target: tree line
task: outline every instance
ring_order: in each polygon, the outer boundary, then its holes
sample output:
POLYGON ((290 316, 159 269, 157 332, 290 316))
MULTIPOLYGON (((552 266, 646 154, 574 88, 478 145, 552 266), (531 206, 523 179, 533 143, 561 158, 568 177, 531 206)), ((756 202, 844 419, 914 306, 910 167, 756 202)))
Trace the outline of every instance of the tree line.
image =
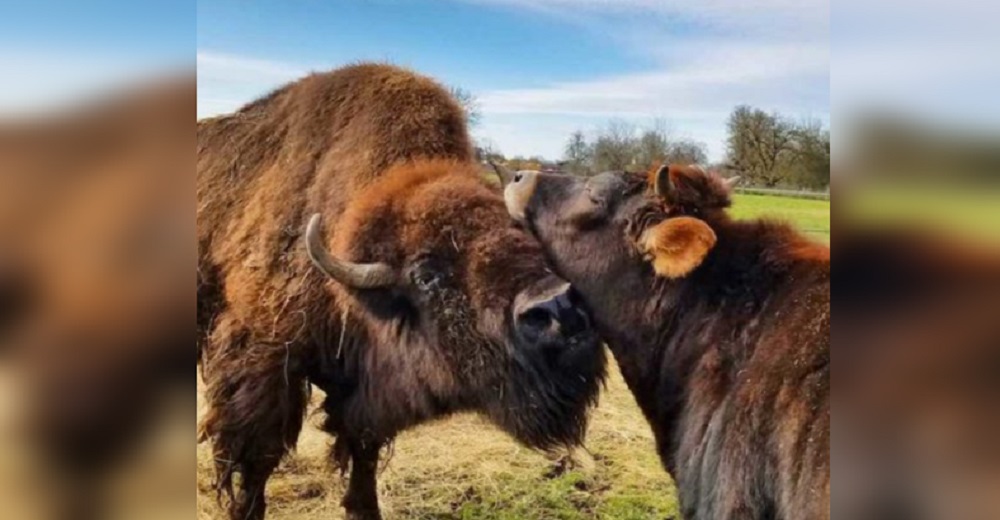
MULTIPOLYGON (((828 189, 830 181, 830 131, 818 120, 808 118, 796 121, 777 113, 741 104, 732 111, 727 122, 726 155, 722 162, 709 165, 705 144, 691 139, 673 137, 662 119, 647 127, 641 127, 620 119, 611 120, 603 127, 589 134, 581 130, 573 132, 566 143, 561 161, 554 162, 538 156, 530 157, 517 156, 508 158, 489 144, 480 143, 479 152, 482 159, 504 164, 512 170, 538 170, 550 168, 578 175, 588 175, 611 170, 643 171, 658 163, 700 164, 725 176, 740 175, 744 185, 767 188, 787 188, 817 190, 828 189)), ((463 89, 452 89, 466 112, 471 125, 478 124, 480 117, 475 97, 463 89)))
POLYGON ((661 162, 703 164, 708 160, 705 145, 690 139, 676 139, 671 137, 663 121, 657 121, 651 128, 642 128, 623 120, 615 119, 596 132, 591 140, 581 129, 572 133, 561 161, 550 161, 540 156, 525 157, 521 156, 506 157, 488 143, 480 142, 479 152, 482 159, 502 163, 510 169, 538 170, 548 168, 556 168, 564 172, 580 175, 591 175, 599 172, 613 170, 644 170, 653 164, 661 162))
POLYGON ((703 164, 708 160, 704 144, 688 139, 673 139, 666 130, 666 126, 661 120, 649 128, 642 129, 621 120, 612 120, 590 140, 582 131, 573 132, 565 148, 563 165, 565 170, 571 173, 586 175, 609 170, 645 170, 652 164, 662 162, 703 164))
POLYGON ((829 186, 830 152, 830 133, 818 120, 808 119, 799 122, 749 106, 739 106, 731 113, 727 123, 727 157, 720 163, 708 165, 705 144, 689 139, 671 137, 661 121, 648 128, 640 128, 620 120, 613 120, 588 139, 583 131, 575 131, 570 137, 565 147, 562 164, 564 170, 573 174, 587 175, 610 170, 644 170, 657 163, 675 163, 703 165, 727 175, 740 175, 748 185, 770 188, 782 187, 806 189, 824 189, 829 186))

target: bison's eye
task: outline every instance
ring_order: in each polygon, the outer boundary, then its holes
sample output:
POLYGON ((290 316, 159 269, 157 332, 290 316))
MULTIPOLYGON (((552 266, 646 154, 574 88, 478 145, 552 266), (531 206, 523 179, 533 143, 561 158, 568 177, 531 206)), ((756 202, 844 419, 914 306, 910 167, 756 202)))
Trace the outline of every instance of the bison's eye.
POLYGON ((440 277, 435 273, 419 273, 414 276, 414 284, 421 290, 427 290, 431 289, 437 285, 440 279, 440 277))
POLYGON ((416 264, 410 272, 410 278, 414 286, 421 291, 429 291, 436 287, 440 282, 442 277, 440 272, 432 266, 430 261, 423 261, 416 264))

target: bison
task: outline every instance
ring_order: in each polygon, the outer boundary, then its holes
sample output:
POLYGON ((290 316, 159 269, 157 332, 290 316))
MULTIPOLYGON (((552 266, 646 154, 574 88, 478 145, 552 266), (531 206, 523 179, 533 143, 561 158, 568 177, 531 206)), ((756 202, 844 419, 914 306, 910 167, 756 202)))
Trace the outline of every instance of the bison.
MULTIPOLYGON (((137 457, 163 429, 166 403, 175 398, 191 404, 194 392, 189 380, 194 340, 190 324, 196 307, 191 289, 195 256, 192 189, 195 135, 190 118, 197 105, 195 74, 164 76, 116 88, 78 104, 34 118, 0 124, 0 362, 5 370, 0 382, 12 385, 3 393, 16 403, 17 413, 2 414, 17 427, 3 432, 0 451, 24 455, 44 477, 44 500, 32 499, 32 494, 1 485, 6 516, 27 517, 13 503, 54 518, 100 518, 121 514, 110 478, 124 470, 155 469, 162 485, 169 475, 162 466, 137 457)), ((33 479, 18 477, 16 481, 34 488, 33 479)), ((0 453, 0 474, 10 467, 0 453)))
POLYGON ((262 518, 265 511, 264 485, 281 458, 296 443, 312 383, 325 392, 323 429, 336 437, 331 458, 350 477, 343 503, 349 518, 377 520, 376 470, 380 449, 408 427, 459 411, 477 411, 523 443, 541 450, 581 442, 589 409, 596 401, 605 366, 601 345, 570 284, 550 272, 538 242, 510 223, 500 191, 483 177, 474 157, 463 110, 445 89, 426 77, 389 65, 361 64, 305 77, 243 107, 233 114, 199 122, 197 171, 198 305, 199 348, 208 408, 200 430, 213 445, 219 489, 232 519, 262 518))
POLYGON ((663 166, 646 175, 611 171, 588 179, 520 171, 511 178, 504 195, 511 215, 538 236, 557 272, 577 288, 654 432, 660 458, 677 483, 685 519, 813 519, 829 517, 829 424, 830 261, 828 247, 812 243, 784 224, 766 221, 734 221, 724 211, 730 203, 728 182, 695 167, 663 166))

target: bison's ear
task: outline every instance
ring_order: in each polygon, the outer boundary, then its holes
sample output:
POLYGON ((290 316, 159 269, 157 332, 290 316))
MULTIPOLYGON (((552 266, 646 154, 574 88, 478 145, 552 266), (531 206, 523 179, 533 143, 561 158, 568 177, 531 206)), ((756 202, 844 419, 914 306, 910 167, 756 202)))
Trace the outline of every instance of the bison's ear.
POLYGON ((668 219, 644 231, 639 240, 639 248, 650 260, 656 275, 672 279, 684 277, 700 265, 716 242, 716 236, 713 230, 702 220, 687 216, 668 219))

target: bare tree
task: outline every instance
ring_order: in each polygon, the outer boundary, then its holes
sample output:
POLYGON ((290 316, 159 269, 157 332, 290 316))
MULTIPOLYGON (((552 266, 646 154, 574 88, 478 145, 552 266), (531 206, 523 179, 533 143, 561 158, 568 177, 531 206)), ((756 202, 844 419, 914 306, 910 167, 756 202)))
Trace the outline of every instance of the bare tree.
POLYGON ((497 163, 504 163, 506 159, 503 154, 497 146, 494 141, 488 138, 480 138, 475 141, 476 146, 475 148, 478 160, 483 161, 491 161, 497 163))
POLYGON ((655 128, 644 131, 637 142, 635 163, 642 169, 646 169, 651 167, 655 164, 665 162, 669 154, 670 146, 665 132, 655 128))
POLYGON ((636 159, 635 152, 637 143, 635 127, 623 120, 617 119, 609 122, 593 144, 593 169, 596 171, 621 170, 633 167, 636 159))
POLYGON ((568 172, 580 175, 586 175, 592 173, 590 166, 592 155, 591 146, 587 141, 582 131, 575 131, 571 136, 566 146, 564 155, 565 167, 568 172))
POLYGON ((582 131, 573 132, 567 144, 564 157, 568 171, 575 173, 593 173, 611 170, 621 170, 642 171, 661 163, 670 163, 703 164, 708 160, 704 144, 688 139, 674 141, 669 137, 666 121, 656 120, 653 125, 643 128, 640 133, 636 126, 623 120, 611 120, 604 128, 596 132, 596 138, 589 143, 582 131))
POLYGON ((707 153, 704 144, 690 139, 683 139, 674 141, 670 143, 669 150, 666 156, 666 163, 689 164, 705 164, 708 160, 707 153))
POLYGON ((819 120, 813 119, 807 119, 795 126, 792 132, 792 145, 795 165, 793 182, 798 186, 807 188, 820 189, 829 186, 831 158, 830 149, 830 131, 824 128, 819 120))
MULTIPOLYGON (((818 120, 806 120, 797 124, 777 114, 771 114, 749 106, 735 108, 729 119, 728 156, 726 161, 714 168, 745 177, 754 185, 773 187, 780 184, 808 188, 823 188, 829 185, 830 133, 818 120)), ((589 140, 581 130, 571 134, 564 151, 564 168, 571 173, 589 174, 610 170, 642 171, 657 163, 706 164, 709 158, 705 144, 689 138, 671 138, 664 120, 656 120, 652 126, 639 127, 620 119, 610 121, 589 140)), ((527 158, 514 163, 531 163, 527 158)))
POLYGON ((480 105, 478 100, 471 92, 460 87, 451 87, 450 91, 452 95, 459 103, 463 109, 466 115, 467 124, 471 127, 478 125, 481 119, 480 105))
POLYGON ((792 125, 776 114, 769 114, 761 110, 744 105, 736 108, 731 115, 728 122, 729 135, 728 142, 729 163, 749 179, 751 183, 767 187, 773 187, 787 179, 788 173, 781 162, 787 160, 792 153, 792 125))

